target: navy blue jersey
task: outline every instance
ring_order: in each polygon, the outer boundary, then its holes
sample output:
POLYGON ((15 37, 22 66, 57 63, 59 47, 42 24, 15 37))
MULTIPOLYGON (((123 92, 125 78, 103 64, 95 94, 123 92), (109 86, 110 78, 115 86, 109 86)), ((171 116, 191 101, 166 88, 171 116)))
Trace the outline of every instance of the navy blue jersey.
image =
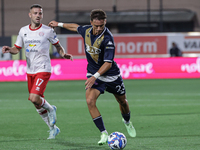
POLYGON ((112 63, 112 67, 105 73, 102 75, 105 76, 105 75, 112 76, 119 75, 120 73, 120 71, 116 63, 113 59, 114 59, 115 49, 114 40, 112 35, 110 31, 105 27, 103 31, 100 35, 93 35, 92 33, 92 29, 93 29, 91 25, 87 25, 89 26, 79 26, 77 29, 78 33, 82 36, 84 40, 86 57, 88 62, 87 69, 88 73, 92 73, 92 74, 96 73, 99 69, 104 63, 105 62, 110 62, 112 63))

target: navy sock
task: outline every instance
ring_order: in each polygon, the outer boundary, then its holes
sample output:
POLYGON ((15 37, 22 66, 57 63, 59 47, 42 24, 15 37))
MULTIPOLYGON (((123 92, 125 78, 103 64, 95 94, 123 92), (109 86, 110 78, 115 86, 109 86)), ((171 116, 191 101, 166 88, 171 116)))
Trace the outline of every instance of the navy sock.
POLYGON ((100 131, 101 132, 105 130, 106 130, 103 122, 102 116, 100 116, 98 117, 93 119, 94 122, 97 127, 100 131))
POLYGON ((130 112, 127 114, 122 114, 122 116, 127 123, 130 119, 130 112))

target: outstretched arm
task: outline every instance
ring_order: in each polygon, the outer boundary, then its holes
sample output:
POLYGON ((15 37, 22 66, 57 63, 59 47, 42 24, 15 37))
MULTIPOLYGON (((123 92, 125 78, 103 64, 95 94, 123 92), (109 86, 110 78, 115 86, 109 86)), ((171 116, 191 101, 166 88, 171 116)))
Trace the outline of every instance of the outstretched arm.
POLYGON ((68 30, 72 31, 77 32, 77 27, 80 25, 73 23, 60 23, 55 21, 51 21, 48 25, 48 26, 53 27, 62 27, 68 30))
POLYGON ((7 46, 3 46, 2 51, 3 55, 5 53, 18 54, 20 50, 20 49, 14 46, 12 47, 7 46))
POLYGON ((54 45, 56 47, 57 51, 60 55, 62 57, 66 59, 68 59, 73 60, 73 56, 70 54, 65 53, 64 49, 59 42, 58 44, 54 45))

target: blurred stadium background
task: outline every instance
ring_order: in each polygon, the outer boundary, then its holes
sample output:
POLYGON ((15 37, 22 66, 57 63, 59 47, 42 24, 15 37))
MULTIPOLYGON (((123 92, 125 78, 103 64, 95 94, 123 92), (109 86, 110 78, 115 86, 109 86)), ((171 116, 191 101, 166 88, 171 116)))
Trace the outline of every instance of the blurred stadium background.
MULTIPOLYGON (((64 22, 75 22, 79 24, 89 24, 89 14, 92 9, 96 8, 100 8, 106 11, 108 16, 107 22, 107 26, 113 34, 124 33, 128 34, 135 33, 167 33, 171 32, 175 33, 190 32, 196 32, 200 31, 199 19, 198 18, 200 15, 200 10, 199 8, 200 4, 198 0, 154 0, 106 0, 97 1, 89 0, 78 0, 74 1, 70 0, 48 0, 50 1, 42 0, 29 1, 23 0, 1 0, 1 9, 0 30, 1 28, 0 46, 5 45, 12 45, 11 41, 13 35, 17 35, 20 28, 30 22, 28 15, 29 7, 34 3, 38 3, 42 5, 44 9, 44 16, 43 23, 48 24, 52 20, 64 22)), ((58 34, 75 34, 64 29, 59 28, 57 31, 58 34)), ((181 46, 181 43, 177 43, 181 46)), ((199 50, 199 44, 197 42, 199 50)))
MULTIPOLYGON (((33 3, 38 3, 42 5, 44 10, 44 16, 43 23, 48 24, 52 19, 61 22, 74 22, 82 25, 89 24, 89 15, 91 10, 95 8, 100 8, 106 11, 107 15, 107 26, 113 33, 116 46, 116 62, 119 58, 119 65, 122 72, 127 76, 127 70, 129 73, 128 79, 171 78, 195 78, 199 77, 200 68, 199 68, 200 42, 200 24, 199 20, 200 12, 200 5, 199 0, 128 0, 103 0, 99 1, 89 0, 78 0, 74 1, 70 0, 37 0, 33 1, 21 0, 1 0, 1 12, 0 27, 1 31, 0 46, 6 45, 13 46, 20 28, 30 23, 30 20, 28 16, 29 8, 33 3), (175 42, 183 53, 183 57, 179 58, 170 58, 169 50, 173 42, 175 42), (156 74, 156 76, 147 76, 150 74, 156 74), (152 70, 147 73, 148 69, 152 70)), ((54 63, 57 69, 57 75, 60 75, 61 71, 65 75, 64 70, 78 67, 77 70, 86 66, 77 65, 76 62, 81 61, 78 59, 85 59, 84 48, 81 37, 76 33, 70 32, 62 28, 55 28, 61 43, 68 53, 72 53, 76 61, 73 63, 71 68, 65 68, 61 61, 59 62, 54 60, 54 63)), ((22 79, 14 78, 18 81, 22 81, 25 80, 25 61, 24 48, 18 55, 0 54, 0 60, 11 60, 9 63, 4 61, 0 63, 0 76, 1 81, 9 81, 8 76, 13 79, 13 75, 16 77, 23 75, 22 79), (15 75, 13 70, 17 70, 18 76, 15 75)), ((54 48, 51 47, 50 54, 52 58, 60 58, 54 48)), ((51 80, 70 80, 73 78, 55 78, 51 80)), ((86 72, 74 72, 71 76, 83 74, 86 72)), ((75 79, 85 79, 85 77, 78 77, 75 79)), ((85 65, 85 62, 81 63, 85 65)))
MULTIPOLYGON (((49 21, 54 20, 66 22, 76 22, 82 24, 89 24, 89 17, 88 15, 92 9, 96 8, 100 8, 106 11, 108 14, 107 26, 115 33, 136 33, 159 32, 185 32, 200 31, 199 22, 200 11, 199 8, 200 4, 198 0, 139 0, 103 0, 99 1, 89 0, 74 0, 76 1, 68 0, 36 0, 32 1, 22 0, 1 0, 1 18, 0 22, 1 32, 1 36, 11 36, 17 34, 20 28, 25 25, 29 23, 29 18, 27 14, 30 6, 34 3, 38 3, 42 5, 44 9, 44 16, 43 23, 47 25, 49 21)), ((62 31, 62 34, 66 32, 62 31)))

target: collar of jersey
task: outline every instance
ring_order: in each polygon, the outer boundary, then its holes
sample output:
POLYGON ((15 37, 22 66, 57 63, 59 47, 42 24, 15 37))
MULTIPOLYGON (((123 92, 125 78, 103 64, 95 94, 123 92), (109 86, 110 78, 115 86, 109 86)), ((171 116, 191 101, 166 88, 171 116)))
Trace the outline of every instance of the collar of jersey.
POLYGON ((32 32, 33 31, 37 30, 41 28, 42 24, 41 23, 39 27, 35 29, 31 29, 31 25, 30 23, 29 28, 32 32))
MULTIPOLYGON (((99 38, 103 35, 106 30, 106 27, 104 27, 104 29, 100 35, 97 37, 99 38)), ((91 29, 89 31, 90 34, 92 34, 92 31, 93 27, 91 27, 91 29)))

